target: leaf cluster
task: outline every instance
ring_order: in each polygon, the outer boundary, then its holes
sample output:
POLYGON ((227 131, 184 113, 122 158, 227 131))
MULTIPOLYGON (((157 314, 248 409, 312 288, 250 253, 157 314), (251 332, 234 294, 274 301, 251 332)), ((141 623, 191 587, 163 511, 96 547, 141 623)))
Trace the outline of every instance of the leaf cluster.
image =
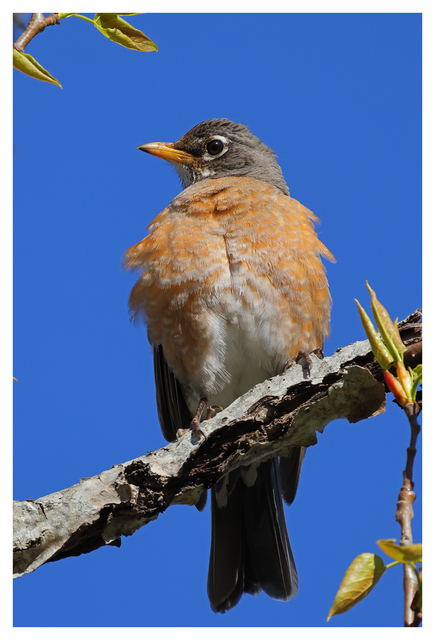
MULTIPOLYGON (((57 21, 71 17, 75 17, 90 23, 103 35, 110 40, 124 47, 137 51, 144 52, 157 51, 157 45, 139 30, 135 28, 122 18, 121 16, 139 15, 131 13, 125 14, 103 13, 96 13, 92 19, 80 14, 72 13, 59 13, 57 16, 57 21)), ((36 79, 54 84, 62 88, 61 83, 55 78, 29 54, 24 52, 20 47, 13 48, 13 66, 27 75, 36 79)))
POLYGON ((407 348, 402 342, 398 328, 398 319, 393 323, 386 309, 378 300, 374 291, 366 281, 367 287, 371 295, 371 307, 379 332, 375 328, 368 315, 359 302, 355 299, 360 314, 361 320, 376 359, 384 371, 384 379, 388 388, 393 394, 398 404, 402 407, 415 404, 418 385, 422 382, 422 365, 406 369, 403 363, 403 355, 407 348), (389 371, 392 365, 396 366, 397 377, 393 376, 389 371))
POLYGON ((421 608, 422 593, 420 575, 415 563, 422 563, 422 544, 411 544, 407 546, 396 545, 394 539, 377 540, 378 545, 384 553, 393 559, 392 563, 385 565, 381 557, 372 553, 362 553, 355 558, 347 570, 335 598, 327 619, 328 622, 333 616, 346 612, 367 596, 378 582, 387 569, 400 564, 407 564, 411 565, 416 574, 419 586, 417 607, 421 608))

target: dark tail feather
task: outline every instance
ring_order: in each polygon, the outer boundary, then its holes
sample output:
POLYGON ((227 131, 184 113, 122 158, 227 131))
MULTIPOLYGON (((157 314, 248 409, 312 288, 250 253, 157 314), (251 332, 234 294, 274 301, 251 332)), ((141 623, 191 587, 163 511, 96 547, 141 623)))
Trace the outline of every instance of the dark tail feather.
POLYGON ((242 596, 244 589, 244 579, 242 555, 242 515, 240 497, 240 493, 237 489, 228 495, 226 507, 220 509, 217 505, 217 489, 213 486, 211 494, 212 532, 207 590, 212 610, 223 613, 236 605, 242 596))
POLYGON ((239 476, 239 470, 230 475, 227 484, 227 505, 219 508, 218 503, 222 504, 223 482, 212 489, 212 536, 208 583, 208 594, 213 611, 225 612, 235 606, 245 591, 256 596, 262 589, 270 596, 276 599, 287 600, 296 595, 298 587, 297 573, 288 537, 277 471, 277 460, 272 460, 260 465, 257 470, 257 479, 252 487, 247 487, 239 476))
POLYGON ((252 488, 244 487, 244 506, 246 533, 251 561, 254 573, 260 586, 270 597, 280 600, 287 600, 295 596, 298 590, 298 576, 288 536, 282 499, 280 493, 278 475, 278 460, 274 459, 263 464, 259 468, 256 482, 252 488))
POLYGON ((297 493, 302 464, 306 451, 306 447, 292 447, 289 457, 280 457, 279 472, 281 493, 287 505, 291 505, 297 493))

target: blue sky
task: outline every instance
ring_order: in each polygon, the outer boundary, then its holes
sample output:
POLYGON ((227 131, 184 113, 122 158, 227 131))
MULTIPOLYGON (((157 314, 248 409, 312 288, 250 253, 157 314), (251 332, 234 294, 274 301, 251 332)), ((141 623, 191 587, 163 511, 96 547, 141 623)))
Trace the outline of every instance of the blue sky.
MULTIPOLYGON (((165 162, 135 150, 140 143, 175 140, 198 122, 218 116, 243 123, 275 150, 292 195, 321 218, 320 237, 338 260, 327 267, 333 301, 331 338, 325 344, 325 355, 364 336, 353 297, 369 308, 366 278, 393 317, 403 318, 421 305, 421 14, 148 14, 127 18, 159 45, 159 53, 140 54, 115 45, 87 23, 71 17, 34 39, 26 50, 63 84, 63 90, 14 71, 14 374, 20 382, 14 384, 14 499, 38 498, 165 445, 156 416, 152 359, 144 328, 130 325, 126 301, 137 276, 121 271, 121 255, 145 235, 147 225, 181 189, 175 170, 165 162)), ((330 424, 306 455, 298 496, 286 514, 300 581, 299 595, 287 604, 246 594, 234 610, 222 616, 211 612, 206 593, 211 514, 183 506, 174 507, 121 544, 47 565, 14 582, 14 625, 19 626, 326 626, 327 614, 346 568, 358 553, 377 551, 376 539, 401 537, 395 514, 410 433, 404 416, 389 397, 386 414, 352 426, 343 420, 330 424)), ((350 612, 332 619, 328 627, 402 626, 402 569, 388 570, 372 594, 350 612)), ((421 541, 421 439, 415 465, 416 498, 413 528, 415 541, 421 541)))

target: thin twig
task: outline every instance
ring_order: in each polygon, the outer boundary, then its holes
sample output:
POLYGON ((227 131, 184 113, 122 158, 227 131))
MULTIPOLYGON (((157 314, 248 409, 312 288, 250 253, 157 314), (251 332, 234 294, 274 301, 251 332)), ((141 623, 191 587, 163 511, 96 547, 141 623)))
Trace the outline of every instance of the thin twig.
POLYGON ((419 583, 418 590, 415 595, 412 603, 411 608, 414 613, 414 621, 409 625, 413 627, 418 627, 422 621, 422 606, 421 602, 422 598, 421 599, 422 581, 422 567, 420 566, 417 579, 419 583))
POLYGON ((405 407, 405 412, 409 421, 411 429, 411 434, 410 445, 407 450, 407 462, 405 472, 404 472, 411 483, 412 489, 414 486, 413 479, 413 465, 416 453, 416 445, 418 436, 421 430, 421 428, 417 420, 421 410, 419 403, 414 403, 405 407))
MULTIPOLYGON (((409 421, 411 429, 411 433, 410 444, 407 450, 407 457, 405 470, 403 472, 403 485, 400 492, 397 505, 396 518, 401 527, 401 533, 400 546, 406 546, 413 543, 411 522, 414 514, 412 506, 416 496, 413 490, 414 485, 413 478, 413 466, 416 453, 416 447, 417 439, 421 429, 417 421, 417 418, 421 410, 419 403, 417 403, 407 405, 404 409, 409 421)), ((418 585, 417 579, 413 569, 410 565, 404 563, 404 580, 403 580, 405 600, 404 619, 404 626, 415 626, 416 618, 416 613, 412 608, 413 602, 418 585)))
POLYGON ((25 29, 13 45, 16 50, 23 53, 25 48, 33 38, 44 30, 47 26, 51 26, 55 24, 60 24, 58 13, 52 13, 46 19, 43 13, 33 13, 27 26, 25 29))

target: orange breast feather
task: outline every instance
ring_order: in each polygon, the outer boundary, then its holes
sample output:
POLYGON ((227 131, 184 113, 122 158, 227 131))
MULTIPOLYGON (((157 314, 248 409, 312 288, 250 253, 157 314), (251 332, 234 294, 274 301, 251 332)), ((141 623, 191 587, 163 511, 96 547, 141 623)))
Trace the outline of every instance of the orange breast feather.
POLYGON ((323 345, 324 336, 328 334, 331 302, 325 272, 320 257, 335 260, 317 236, 312 223, 318 220, 309 210, 271 185, 257 180, 234 177, 230 178, 204 180, 184 190, 150 223, 148 236, 128 250, 123 258, 128 269, 140 269, 141 275, 131 293, 129 305, 133 316, 147 321, 150 343, 163 345, 166 360, 178 378, 192 380, 192 372, 196 367, 203 378, 216 359, 220 361, 222 370, 213 384, 222 386, 226 381, 225 362, 225 327, 239 327, 248 344, 251 337, 259 342, 273 368, 279 368, 288 357, 293 357, 300 348, 310 350, 323 345))

